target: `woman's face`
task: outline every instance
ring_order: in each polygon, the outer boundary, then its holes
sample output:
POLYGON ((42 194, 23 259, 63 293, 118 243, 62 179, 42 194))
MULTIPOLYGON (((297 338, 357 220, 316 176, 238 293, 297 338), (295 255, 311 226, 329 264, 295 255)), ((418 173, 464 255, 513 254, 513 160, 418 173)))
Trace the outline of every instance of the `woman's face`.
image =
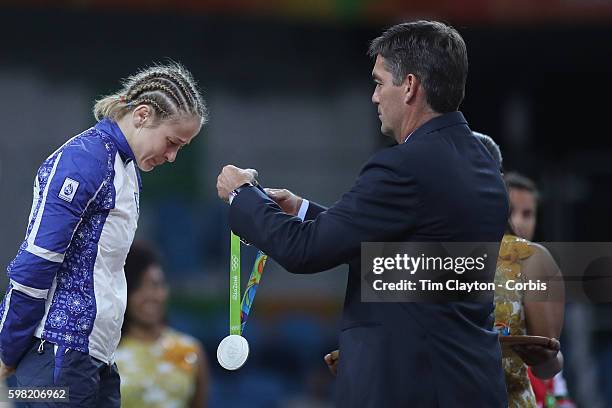
POLYGON ((199 133, 201 125, 200 118, 193 116, 184 118, 179 121, 164 121, 153 127, 149 127, 145 125, 137 128, 130 144, 134 153, 138 166, 141 170, 147 172, 158 166, 168 162, 174 162, 180 149, 191 142, 194 137, 199 133))
POLYGON ((164 278, 163 272, 159 265, 154 264, 148 267, 143 274, 141 281, 140 286, 131 293, 128 300, 128 313, 133 324, 144 326, 155 326, 163 323, 165 315, 165 308, 168 295, 168 290, 164 278))

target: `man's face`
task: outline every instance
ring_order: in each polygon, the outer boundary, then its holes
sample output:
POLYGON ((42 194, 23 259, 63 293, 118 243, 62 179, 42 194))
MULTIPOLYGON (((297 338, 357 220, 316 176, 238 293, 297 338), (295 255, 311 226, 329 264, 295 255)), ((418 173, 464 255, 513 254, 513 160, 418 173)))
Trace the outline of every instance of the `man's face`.
POLYGON ((402 122, 405 113, 404 94, 404 86, 401 84, 397 86, 393 84, 393 76, 391 72, 386 69, 384 58, 378 54, 372 73, 372 77, 376 85, 372 97, 372 102, 377 106, 378 114, 381 124, 381 131, 384 135, 392 137, 397 140, 405 135, 400 135, 402 122))
POLYGON ((511 222, 516 234, 520 237, 528 240, 532 240, 535 233, 537 204, 535 195, 531 192, 523 189, 509 188, 509 198, 512 210, 511 217, 511 222))

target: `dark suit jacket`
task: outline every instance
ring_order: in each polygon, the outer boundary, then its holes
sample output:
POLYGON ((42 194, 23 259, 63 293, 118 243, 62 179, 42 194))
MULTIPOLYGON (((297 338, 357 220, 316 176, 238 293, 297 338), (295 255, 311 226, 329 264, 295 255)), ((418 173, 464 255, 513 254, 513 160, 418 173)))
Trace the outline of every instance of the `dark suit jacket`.
POLYGON ((493 302, 415 303, 365 303, 360 300, 360 250, 362 242, 442 241, 499 242, 503 234, 508 214, 507 194, 498 167, 486 149, 472 134, 461 112, 452 112, 432 119, 414 132, 405 143, 379 151, 366 163, 352 189, 327 210, 311 202, 306 221, 287 215, 258 188, 243 189, 233 201, 230 211, 230 224, 233 231, 268 254, 292 273, 314 273, 348 262, 349 272, 340 338, 341 356, 338 371, 337 405, 343 407, 452 407, 489 408, 507 406, 500 348, 496 334, 493 330, 493 302))

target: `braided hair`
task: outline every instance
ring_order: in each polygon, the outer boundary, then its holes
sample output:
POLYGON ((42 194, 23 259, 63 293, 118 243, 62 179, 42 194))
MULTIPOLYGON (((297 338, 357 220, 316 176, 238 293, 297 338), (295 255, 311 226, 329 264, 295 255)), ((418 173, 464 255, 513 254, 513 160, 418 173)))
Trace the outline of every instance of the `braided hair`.
POLYGON ((136 74, 129 77, 122 82, 123 88, 116 93, 105 96, 96 101, 93 111, 96 120, 107 118, 114 120, 118 120, 138 106, 144 104, 149 105, 153 110, 156 121, 163 120, 176 119, 184 115, 199 117, 201 125, 207 121, 207 110, 204 101, 190 72, 181 65, 175 62, 164 65, 155 65, 142 70, 136 74))

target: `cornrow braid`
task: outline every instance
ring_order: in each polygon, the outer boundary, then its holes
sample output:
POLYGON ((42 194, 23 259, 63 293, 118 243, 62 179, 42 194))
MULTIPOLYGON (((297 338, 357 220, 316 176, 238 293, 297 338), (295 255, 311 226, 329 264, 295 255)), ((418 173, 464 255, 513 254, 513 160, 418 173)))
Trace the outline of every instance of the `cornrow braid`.
POLYGON ((132 86, 136 86, 143 83, 147 83, 153 81, 158 81, 163 78, 165 80, 173 84, 180 92, 189 105, 193 104, 193 101, 187 91, 184 85, 178 76, 173 75, 168 72, 160 70, 153 70, 138 78, 132 86))
POLYGON ((199 92, 197 92, 192 83, 193 82, 187 82, 186 84, 188 88, 189 88, 194 99, 194 106, 197 112, 199 112, 203 115, 205 115, 206 111, 206 109, 203 105, 199 92))
POLYGON ((133 102, 134 105, 143 104, 151 104, 155 108, 156 112, 160 114, 161 117, 165 117, 169 116, 168 112, 159 105, 154 99, 144 97, 146 98, 139 98, 134 101, 133 102))
POLYGON ((161 72, 159 76, 165 76, 170 80, 179 84, 183 90, 185 96, 189 97, 189 103, 193 108, 195 113, 196 113, 203 117, 206 116, 206 109, 202 101, 200 94, 197 90, 191 74, 183 68, 179 66, 176 71, 161 72))
POLYGON ((156 65, 143 70, 123 81, 123 89, 119 92, 96 101, 94 109, 94 114, 98 120, 105 117, 113 119, 121 118, 131 110, 139 103, 147 103, 164 119, 184 114, 196 116, 200 119, 201 125, 207 121, 207 110, 196 84, 190 72, 178 63, 171 63, 167 65, 156 65))
POLYGON ((142 93, 160 91, 169 95, 176 103, 179 106, 183 104, 182 102, 170 88, 164 84, 158 81, 150 81, 152 82, 145 83, 137 87, 127 93, 126 98, 128 101, 136 97, 142 93))
MULTIPOLYGON (((184 96, 188 101, 189 105, 195 105, 199 102, 194 98, 193 90, 187 85, 188 83, 182 75, 175 75, 170 72, 165 72, 157 72, 151 73, 149 77, 142 78, 145 80, 149 80, 158 77, 163 78, 180 87, 184 96)), ((195 110, 197 111, 198 106, 194 106, 195 110)))
POLYGON ((178 104, 183 107, 189 109, 191 102, 183 92, 182 88, 172 81, 164 77, 159 77, 155 79, 170 89, 176 98, 178 104))
POLYGON ((160 114, 160 118, 163 118, 179 112, 179 107, 177 107, 175 102, 172 101, 171 97, 165 94, 162 90, 155 86, 151 86, 151 83, 146 83, 134 87, 126 93, 127 108, 130 110, 138 105, 142 100, 151 100, 155 101, 155 105, 151 104, 153 108, 155 108, 156 113, 160 114))
POLYGON ((194 81, 189 72, 183 69, 182 74, 179 79, 179 82, 183 88, 185 92, 185 94, 190 96, 193 105, 197 112, 201 114, 205 115, 206 110, 199 92, 198 92, 194 81))
POLYGON ((182 91, 180 93, 187 103, 185 110, 189 113, 196 114, 204 119, 206 111, 202 106, 199 96, 194 87, 189 83, 193 81, 189 72, 179 65, 173 65, 169 67, 158 67, 149 71, 144 71, 134 79, 133 86, 152 81, 159 81, 160 78, 163 78, 182 91))

